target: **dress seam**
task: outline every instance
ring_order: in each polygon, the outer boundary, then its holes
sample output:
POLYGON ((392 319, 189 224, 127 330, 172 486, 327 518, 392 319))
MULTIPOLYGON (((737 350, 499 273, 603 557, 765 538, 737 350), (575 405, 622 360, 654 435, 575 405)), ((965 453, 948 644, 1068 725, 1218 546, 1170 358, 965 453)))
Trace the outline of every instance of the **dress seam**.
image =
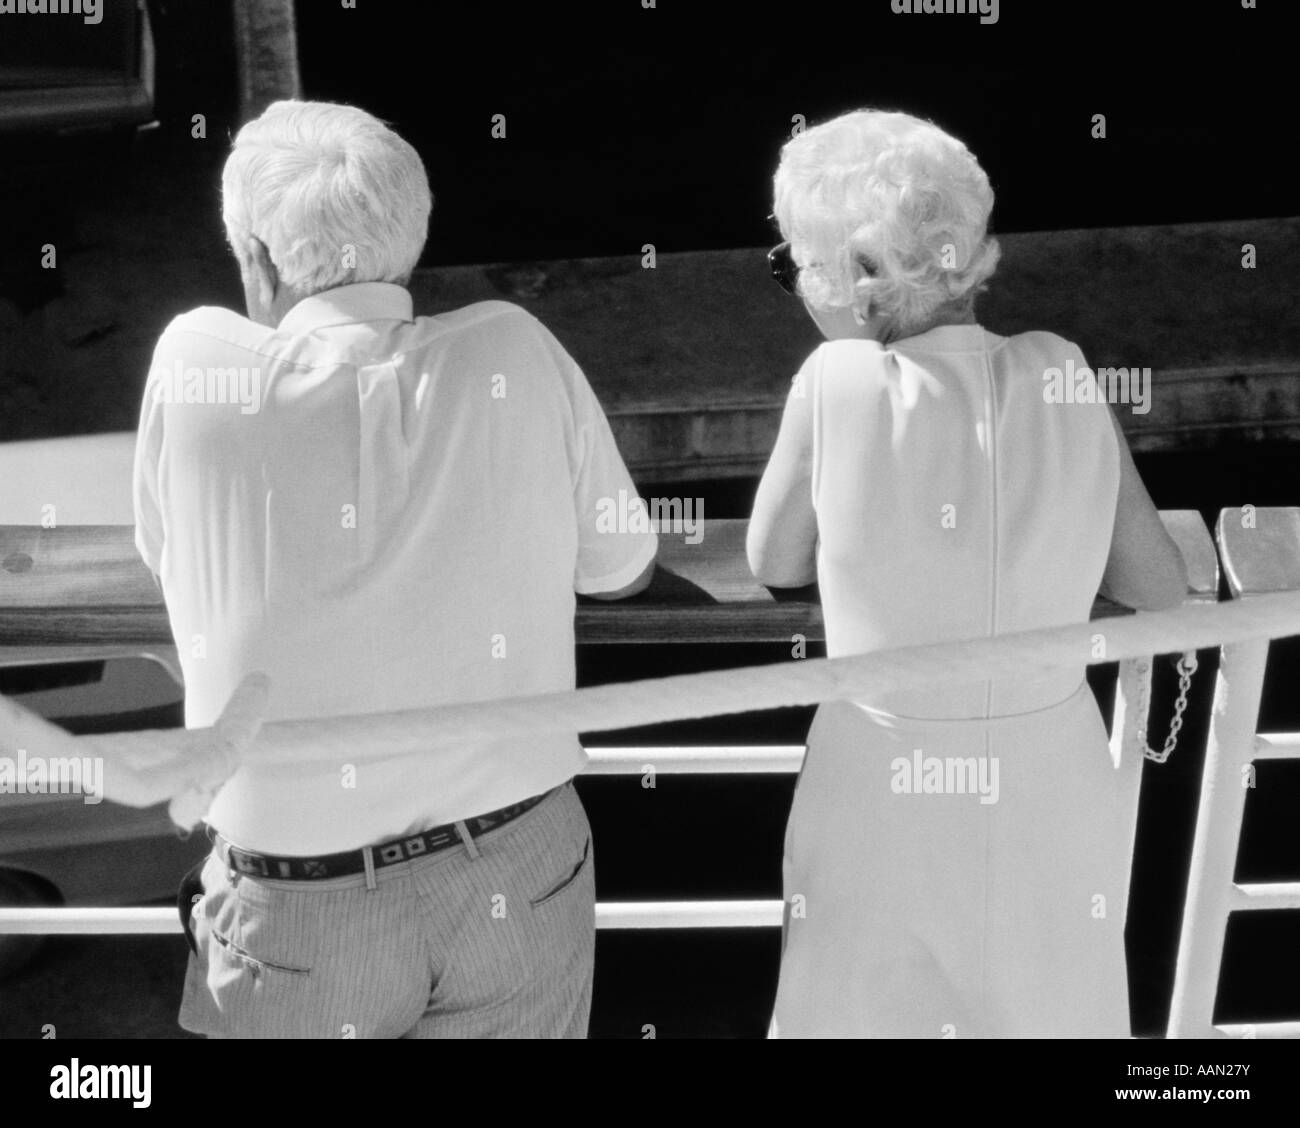
MULTIPOLYGON (((991 513, 989 595, 989 626, 991 635, 996 635, 998 623, 998 575, 999 537, 997 432, 997 402, 996 385, 989 361, 988 351, 986 346, 981 353, 981 365, 988 389, 986 404, 986 439, 989 451, 989 505, 991 513)), ((981 931, 980 974, 979 996, 981 1013, 987 1015, 988 1009, 987 986, 987 941, 989 925, 989 870, 991 857, 990 830, 992 816, 991 809, 984 814, 983 919, 981 931)), ((985 717, 991 716, 993 703, 993 685, 991 680, 986 684, 985 717)), ((986 729, 984 736, 984 751, 986 760, 991 754, 991 735, 986 729)))

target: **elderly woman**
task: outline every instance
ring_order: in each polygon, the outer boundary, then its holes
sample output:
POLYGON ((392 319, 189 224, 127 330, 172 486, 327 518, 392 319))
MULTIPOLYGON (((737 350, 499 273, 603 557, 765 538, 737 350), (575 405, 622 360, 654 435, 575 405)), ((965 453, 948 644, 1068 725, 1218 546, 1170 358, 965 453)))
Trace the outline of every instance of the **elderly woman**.
MULTIPOLYGON (((755 501, 747 551, 755 576, 771 587, 820 584, 831 657, 1085 621, 1098 588, 1130 607, 1156 609, 1178 604, 1187 590, 1182 561, 1144 487, 1106 402, 1047 402, 1044 373, 1086 363, 1077 346, 1049 331, 999 337, 977 324, 972 304, 998 262, 998 245, 986 232, 993 199, 987 176, 965 146, 932 124, 902 113, 859 111, 808 130, 785 145, 775 180, 775 214, 786 241, 771 254, 774 275, 802 301, 825 338, 796 376, 777 441, 755 501)), ((1128 1035, 1129 1019, 1123 934, 1135 810, 1134 775, 1115 770, 1097 706, 1080 668, 962 684, 948 682, 818 709, 788 825, 783 868, 787 912, 773 1035, 901 1036, 1128 1035)))

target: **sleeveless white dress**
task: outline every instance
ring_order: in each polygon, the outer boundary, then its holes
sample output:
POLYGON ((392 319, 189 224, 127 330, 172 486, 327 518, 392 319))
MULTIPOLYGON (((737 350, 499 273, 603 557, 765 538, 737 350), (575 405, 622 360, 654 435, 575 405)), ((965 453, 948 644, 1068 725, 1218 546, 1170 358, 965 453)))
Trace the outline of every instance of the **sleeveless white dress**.
MULTIPOLYGON (((814 722, 788 825, 784 861, 786 917, 772 1036, 1128 1036, 1130 1029, 1123 935, 1141 763, 1112 763, 1103 722, 1081 668, 971 684, 936 684, 867 701, 823 705, 814 722)), ((1045 378, 1059 368, 1073 401, 1097 395, 1079 348, 1048 332, 1001 338, 974 325, 942 326, 886 347, 870 341, 831 341, 813 352, 802 373, 814 410, 813 496, 819 529, 818 574, 831 657, 1086 621, 1109 553, 1119 480, 1118 447, 1104 403, 1058 401, 1061 382, 1045 378)))

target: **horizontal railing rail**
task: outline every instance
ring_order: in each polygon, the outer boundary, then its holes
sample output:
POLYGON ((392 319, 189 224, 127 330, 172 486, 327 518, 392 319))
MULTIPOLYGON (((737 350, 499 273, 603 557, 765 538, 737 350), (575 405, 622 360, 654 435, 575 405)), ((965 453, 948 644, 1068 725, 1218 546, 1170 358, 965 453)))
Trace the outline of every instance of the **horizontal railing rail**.
MULTIPOLYGON (((135 554, 130 527, 106 526, 48 530, 20 527, 0 530, 0 560, 11 560, 7 576, 0 571, 0 624, 32 634, 39 660, 56 660, 65 647, 51 641, 66 624, 73 639, 65 646, 85 649, 84 634, 75 633, 86 623, 121 613, 117 626, 132 622, 137 635, 102 644, 111 655, 129 653, 133 642, 159 650, 158 615, 164 614, 156 586, 135 554), (78 617, 65 623, 63 603, 78 617)), ((579 639, 656 640, 679 637, 664 632, 682 625, 696 641, 787 641, 807 628, 813 639, 821 636, 818 610, 806 590, 782 601, 753 581, 744 558, 745 521, 712 521, 697 545, 666 528, 655 582, 641 598, 637 622, 615 630, 605 626, 639 601, 578 608, 579 639), (723 618, 721 627, 707 625, 710 615, 727 616, 739 607, 747 616, 723 618)), ((796 772, 802 762, 803 746, 589 748, 588 774, 715 773, 796 772)), ((738 917, 713 902, 659 902, 645 909, 624 906, 613 916, 600 912, 600 927, 650 927, 645 921, 663 920, 663 927, 708 927, 715 921, 780 924, 781 901, 742 902, 738 917)), ((1161 514, 1188 564, 1190 602, 1212 601, 1217 595, 1218 568, 1212 540, 1198 514, 1190 510, 1161 514)), ((1122 664, 1115 739, 1132 741, 1136 728, 1131 708, 1123 724, 1125 699, 1136 700, 1135 660, 1122 664)), ((81 909, 66 925, 93 930, 94 913, 81 909)), ((15 925, 22 912, 0 911, 0 932, 15 925)), ((1096 612, 1104 617, 1123 611, 1099 599, 1096 612)), ((57 919, 57 910, 30 919, 50 928, 57 919)), ((156 916, 159 929, 172 930, 166 919, 156 916)), ((10 647, 9 652, 30 652, 26 647, 10 647)))
MULTIPOLYGON (((0 699, 0 741, 105 756, 110 763, 134 749, 156 755, 170 745, 207 758, 216 776, 225 778, 239 754, 279 756, 282 763, 328 758, 331 739, 344 742, 354 760, 360 731, 387 756, 427 751, 432 731, 445 744, 546 728, 597 731, 877 693, 933 680, 1007 676, 1031 669, 1120 661, 1112 750, 1132 771, 1143 750, 1135 736, 1145 727, 1135 713, 1152 654, 1224 644, 1211 745, 1251 717, 1247 758, 1290 757, 1300 748, 1300 734, 1252 734, 1268 639, 1300 633, 1300 575, 1273 558, 1288 551, 1295 511, 1272 511, 1251 552, 1270 561, 1267 582, 1255 581, 1253 599, 1219 607, 1199 607, 1217 599, 1218 558, 1198 514, 1180 511, 1161 515, 1184 555, 1191 581, 1186 605, 1175 611, 1124 617, 1122 609, 1099 600, 1093 615, 1110 621, 835 659, 818 659, 588 688, 569 693, 357 718, 259 723, 267 685, 247 678, 215 728, 73 737, 0 699), (1224 684, 1237 665, 1233 710, 1219 707, 1224 684)), ((0 627, 9 645, 0 649, 0 665, 30 655, 43 662, 101 647, 117 652, 168 650, 166 619, 156 588, 134 554, 129 528, 105 527, 53 530, 0 529, 0 627)), ((665 529, 660 567, 648 593, 624 604, 580 605, 577 616, 579 642, 815 642, 823 636, 814 591, 773 594, 755 583, 744 564, 744 521, 711 522, 697 545, 665 529)), ((1170 1034, 1184 1034, 1199 1023, 1220 1035, 1288 1037, 1300 1032, 1298 1023, 1212 1025, 1203 1001, 1207 982, 1211 1009, 1223 937, 1208 941, 1195 922, 1241 908, 1300 908, 1300 882, 1226 883, 1214 898, 1206 897, 1216 866, 1203 838, 1224 841, 1222 813, 1206 807, 1213 769, 1208 755, 1170 1034)), ((590 748, 590 774, 796 772, 803 758, 802 746, 661 747, 590 748)), ((597 928, 748 928, 780 925, 784 905, 774 900, 602 902, 596 908, 597 928)), ((167 933, 181 930, 173 908, 0 908, 0 933, 167 933)), ((211 781, 189 792, 186 824, 201 817, 214 786, 211 781)), ((1240 563, 1230 578, 1235 595, 1252 594, 1249 580, 1242 586, 1240 563)), ((1220 520, 1220 547, 1230 556, 1220 520)))
MULTIPOLYGON (((595 907, 595 925, 598 930, 754 928, 780 926, 784 902, 777 900, 672 901, 656 902, 600 902, 595 907)), ((42 907, 0 908, 0 934, 41 935, 157 935, 182 933, 182 929, 176 907, 144 907, 114 908, 42 907)))

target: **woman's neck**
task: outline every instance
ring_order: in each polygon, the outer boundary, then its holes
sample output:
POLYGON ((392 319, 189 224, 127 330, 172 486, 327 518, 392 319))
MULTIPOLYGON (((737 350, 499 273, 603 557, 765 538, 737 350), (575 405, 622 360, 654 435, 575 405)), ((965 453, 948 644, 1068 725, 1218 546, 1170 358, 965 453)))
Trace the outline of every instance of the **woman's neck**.
POLYGON ((916 336, 940 327, 950 325, 977 325, 973 304, 965 303, 958 306, 946 306, 936 311, 920 325, 909 330, 905 333, 887 331, 882 340, 882 344, 905 337, 916 336))

